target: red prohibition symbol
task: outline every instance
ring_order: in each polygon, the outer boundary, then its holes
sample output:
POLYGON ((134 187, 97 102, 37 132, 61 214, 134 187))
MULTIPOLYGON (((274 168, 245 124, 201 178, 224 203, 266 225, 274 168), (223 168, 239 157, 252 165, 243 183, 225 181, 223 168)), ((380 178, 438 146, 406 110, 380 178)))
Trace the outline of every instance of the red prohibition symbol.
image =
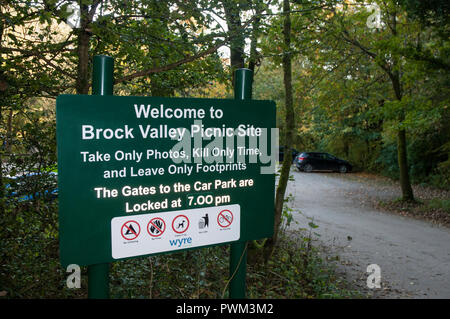
POLYGON ((140 224, 133 220, 131 220, 124 223, 121 228, 121 233, 122 237, 126 240, 132 240, 136 239, 139 235, 140 231, 140 224))
POLYGON ((172 228, 176 233, 181 234, 185 232, 189 227, 189 218, 184 215, 179 215, 175 217, 172 222, 172 228))
POLYGON ((224 228, 229 227, 232 223, 233 219, 233 215, 231 211, 229 210, 223 210, 218 214, 217 219, 217 221, 220 227, 224 228))
POLYGON ((147 230, 150 236, 154 237, 158 237, 162 235, 164 232, 166 228, 166 225, 163 219, 158 217, 151 219, 147 226, 147 230))

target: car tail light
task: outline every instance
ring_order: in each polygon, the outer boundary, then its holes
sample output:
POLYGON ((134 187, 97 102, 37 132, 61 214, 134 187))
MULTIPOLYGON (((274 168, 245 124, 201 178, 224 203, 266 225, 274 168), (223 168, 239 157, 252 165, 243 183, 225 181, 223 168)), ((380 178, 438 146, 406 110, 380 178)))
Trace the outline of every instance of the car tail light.
POLYGON ((305 157, 298 157, 298 160, 301 161, 305 159, 305 157))

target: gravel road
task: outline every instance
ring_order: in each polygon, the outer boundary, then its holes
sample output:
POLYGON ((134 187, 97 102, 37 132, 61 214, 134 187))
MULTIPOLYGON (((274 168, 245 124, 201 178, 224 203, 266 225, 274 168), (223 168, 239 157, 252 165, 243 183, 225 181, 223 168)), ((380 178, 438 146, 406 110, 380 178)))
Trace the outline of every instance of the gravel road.
POLYGON ((291 225, 293 229, 307 226, 312 219, 319 227, 314 231, 321 235, 317 239, 317 243, 323 248, 328 257, 336 257, 337 270, 343 273, 352 284, 373 298, 450 298, 450 229, 423 221, 404 217, 376 209, 370 203, 371 198, 387 199, 400 197, 399 188, 373 178, 362 179, 355 174, 321 173, 303 173, 293 169, 291 173, 295 179, 288 184, 287 194, 292 194, 293 199, 290 206, 295 210, 293 219, 299 223, 291 225), (381 270, 381 288, 367 289, 367 266, 371 264, 378 264, 381 270))

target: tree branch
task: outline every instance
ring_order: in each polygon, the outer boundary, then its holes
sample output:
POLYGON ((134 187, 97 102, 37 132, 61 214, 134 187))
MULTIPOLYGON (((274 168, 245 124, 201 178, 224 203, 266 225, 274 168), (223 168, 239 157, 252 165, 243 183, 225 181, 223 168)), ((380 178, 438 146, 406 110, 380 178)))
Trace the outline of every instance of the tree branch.
POLYGON ((225 43, 221 42, 206 50, 196 55, 191 55, 184 58, 173 63, 137 72, 123 77, 118 79, 114 83, 116 84, 132 80, 132 79, 140 77, 147 76, 151 74, 162 72, 174 69, 179 66, 196 60, 211 54, 219 49, 225 43))
MULTIPOLYGON (((342 32, 343 34, 342 38, 347 42, 353 45, 358 48, 364 53, 370 57, 374 59, 376 59, 378 55, 370 50, 364 46, 357 40, 350 37, 347 30, 344 29, 342 32)), ((377 63, 390 77, 392 73, 391 70, 387 65, 387 63, 385 64, 378 62, 377 63)))

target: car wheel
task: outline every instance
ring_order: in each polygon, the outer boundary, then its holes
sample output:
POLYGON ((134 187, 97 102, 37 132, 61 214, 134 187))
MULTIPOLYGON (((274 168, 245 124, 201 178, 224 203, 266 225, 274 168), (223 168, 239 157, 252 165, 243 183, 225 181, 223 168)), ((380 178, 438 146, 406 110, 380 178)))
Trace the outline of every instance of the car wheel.
POLYGON ((347 173, 348 170, 347 167, 348 166, 342 165, 339 167, 339 172, 342 173, 347 173))
POLYGON ((308 172, 306 173, 312 172, 313 168, 311 164, 306 164, 304 167, 304 172, 308 172))

